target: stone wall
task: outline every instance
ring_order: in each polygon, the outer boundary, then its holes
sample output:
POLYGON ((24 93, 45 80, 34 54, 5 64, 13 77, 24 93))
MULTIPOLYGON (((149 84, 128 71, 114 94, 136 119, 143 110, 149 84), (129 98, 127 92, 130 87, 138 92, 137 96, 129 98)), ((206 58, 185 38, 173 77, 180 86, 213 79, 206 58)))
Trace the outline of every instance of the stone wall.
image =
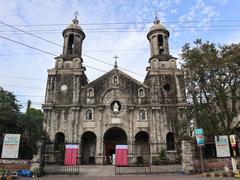
MULTIPOLYGON (((232 166, 230 156, 229 158, 225 158, 211 159, 204 159, 204 171, 207 172, 211 171, 224 170, 224 167, 227 165, 231 170, 232 166)), ((194 160, 194 166, 195 172, 200 172, 201 167, 200 164, 200 160, 194 160)), ((240 166, 240 158, 237 158, 237 162, 239 168, 240 166)))
POLYGON ((183 140, 182 143, 182 169, 185 174, 191 174, 195 172, 194 162, 194 158, 193 143, 191 140, 183 140))

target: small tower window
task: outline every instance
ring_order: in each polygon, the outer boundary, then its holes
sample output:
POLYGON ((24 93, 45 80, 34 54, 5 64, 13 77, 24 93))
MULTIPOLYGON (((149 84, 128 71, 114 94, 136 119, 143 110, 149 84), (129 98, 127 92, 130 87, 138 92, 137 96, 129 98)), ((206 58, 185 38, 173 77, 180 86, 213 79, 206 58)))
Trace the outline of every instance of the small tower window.
POLYGON ((168 84, 165 84, 163 88, 164 88, 165 91, 170 91, 171 89, 171 88, 170 84, 166 83, 168 84))
POLYGON ((86 113, 86 120, 92 120, 93 119, 93 115, 92 110, 87 110, 86 113))
POLYGON ((72 34, 70 34, 68 40, 68 45, 67 52, 68 54, 72 54, 73 53, 74 39, 74 35, 72 34))
POLYGON ((163 46, 163 35, 159 34, 158 37, 158 46, 163 46))
POLYGON ((162 54, 164 54, 164 49, 160 48, 159 51, 160 56, 162 54))

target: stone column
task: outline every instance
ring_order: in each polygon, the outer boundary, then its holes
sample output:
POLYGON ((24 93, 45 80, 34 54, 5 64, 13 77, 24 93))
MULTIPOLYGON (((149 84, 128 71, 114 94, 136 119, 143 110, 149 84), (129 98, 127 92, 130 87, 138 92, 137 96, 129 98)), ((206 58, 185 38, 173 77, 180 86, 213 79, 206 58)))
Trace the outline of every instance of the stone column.
POLYGON ((103 139, 101 138, 97 138, 96 141, 96 151, 95 160, 96 164, 103 164, 103 152, 101 147, 103 143, 103 139))
POLYGON ((190 140, 183 140, 182 143, 182 169, 185 174, 190 174, 194 173, 194 157, 193 142, 190 140))
POLYGON ((37 147, 38 151, 36 155, 33 155, 33 157, 31 163, 30 169, 33 173, 33 175, 34 177, 42 175, 43 171, 42 173, 43 164, 42 159, 44 157, 40 157, 43 156, 42 152, 42 148, 43 144, 42 140, 39 140, 37 143, 37 147))

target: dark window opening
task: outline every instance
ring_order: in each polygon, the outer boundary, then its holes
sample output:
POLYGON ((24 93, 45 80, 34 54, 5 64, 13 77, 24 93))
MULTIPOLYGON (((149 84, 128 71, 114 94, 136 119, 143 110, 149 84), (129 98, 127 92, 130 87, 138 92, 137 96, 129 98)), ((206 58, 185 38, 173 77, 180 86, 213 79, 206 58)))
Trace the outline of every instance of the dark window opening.
POLYGON ((70 33, 68 41, 67 52, 68 54, 72 54, 73 53, 74 41, 74 36, 75 35, 71 34, 70 33))
POLYGON ((164 49, 159 49, 159 54, 164 54, 164 49))
POLYGON ((169 85, 168 83, 164 85, 164 90, 166 91, 170 91, 171 87, 170 88, 170 83, 169 85))
POLYGON ((166 137, 167 145, 167 150, 175 150, 175 145, 174 134, 171 132, 169 132, 166 137))
POLYGON ((163 46, 163 36, 162 35, 158 35, 158 46, 163 46))

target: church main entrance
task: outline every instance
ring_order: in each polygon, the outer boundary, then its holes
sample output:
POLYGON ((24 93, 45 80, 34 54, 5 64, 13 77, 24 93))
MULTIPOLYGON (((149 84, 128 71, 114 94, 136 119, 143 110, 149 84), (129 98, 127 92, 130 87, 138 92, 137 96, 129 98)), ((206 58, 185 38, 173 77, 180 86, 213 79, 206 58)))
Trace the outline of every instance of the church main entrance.
POLYGON ((115 153, 115 149, 116 145, 123 145, 127 144, 127 136, 123 129, 116 127, 114 127, 107 130, 104 135, 104 157, 105 164, 112 164, 113 156, 115 153))

